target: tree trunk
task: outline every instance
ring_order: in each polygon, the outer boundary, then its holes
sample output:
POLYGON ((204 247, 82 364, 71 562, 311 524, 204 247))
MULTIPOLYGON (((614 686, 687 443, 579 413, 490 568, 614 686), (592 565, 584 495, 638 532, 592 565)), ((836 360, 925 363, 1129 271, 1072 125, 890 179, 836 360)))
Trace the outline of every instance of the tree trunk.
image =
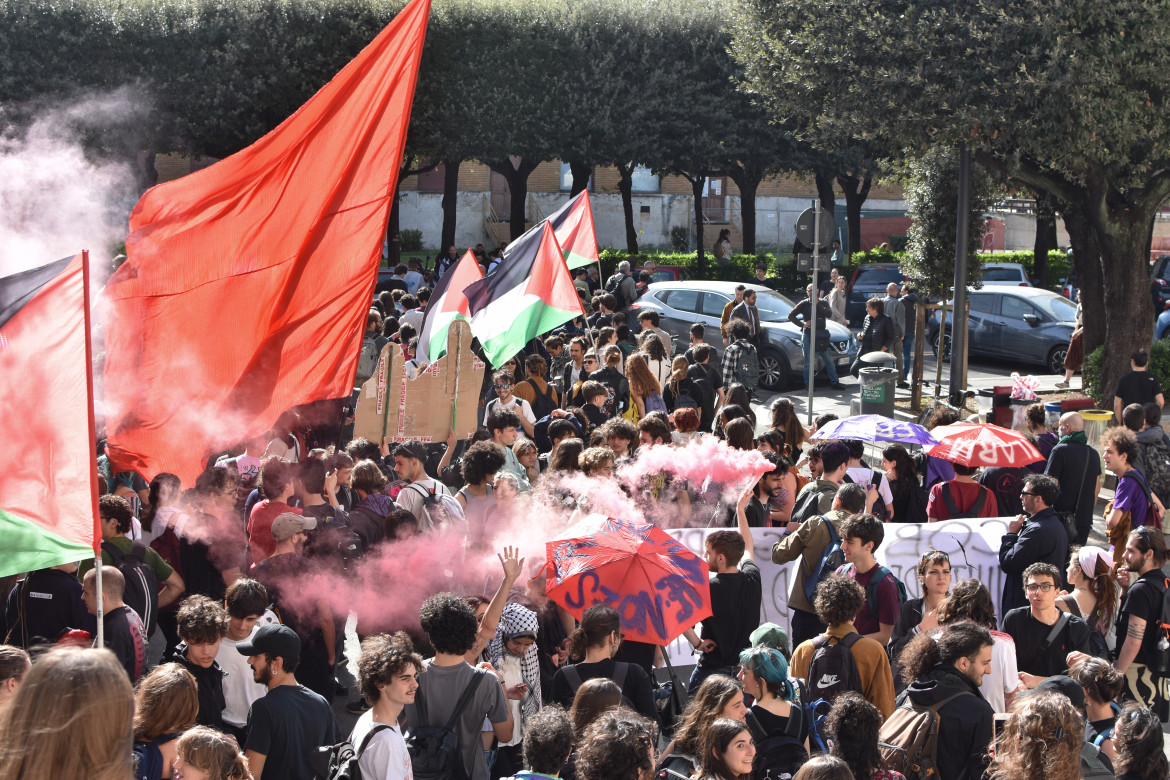
POLYGON ((400 235, 400 222, 399 193, 396 185, 388 220, 386 236, 387 240, 387 262, 389 267, 393 268, 399 264, 401 256, 400 235))
POLYGON ((506 178, 510 191, 510 212, 509 222, 510 238, 514 241, 524 233, 527 227, 526 222, 527 179, 539 163, 525 158, 520 158, 518 166, 514 166, 511 159, 507 159, 489 164, 489 168, 506 178))
POLYGON ((636 230, 634 224, 632 200, 632 174, 634 166, 631 162, 630 164, 620 164, 616 166, 619 173, 618 189, 621 195, 626 234, 626 248, 629 255, 636 256, 639 250, 636 230))
POLYGON ((860 224, 860 215, 861 207, 867 199, 872 185, 873 174, 867 170, 861 179, 851 173, 837 175, 837 181, 843 189, 846 202, 848 241, 848 253, 850 257, 854 254, 861 251, 860 224))
POLYGON ((444 160, 442 163, 444 167, 444 188, 442 200, 443 219, 440 245, 438 249, 439 257, 446 252, 447 248, 455 244, 459 169, 461 160, 444 160))
POLYGON ((1073 209, 1063 208, 1062 213, 1073 253, 1072 279, 1080 292, 1084 323, 1083 345, 1086 356, 1105 342, 1105 302, 1103 288, 1103 276, 1099 249, 1095 235, 1073 209))
POLYGON ((835 206, 835 194, 833 186, 833 172, 828 170, 817 170, 814 175, 817 192, 823 210, 833 213, 835 206))
POLYGON ((581 192, 588 188, 589 181, 592 175, 593 169, 592 165, 582 162, 570 161, 570 170, 572 174, 573 180, 570 197, 574 197, 581 192))
POLYGON ((1055 205, 1050 197, 1042 193, 1035 199, 1036 215, 1036 234, 1034 244, 1034 256, 1032 274, 1038 281, 1038 287, 1048 287, 1048 258, 1049 252, 1057 248, 1055 210, 1055 205))
POLYGON ((694 207, 695 229, 697 253, 698 278, 703 279, 707 278, 705 263, 703 219, 703 210, 702 193, 705 176, 701 175, 693 178, 688 177, 691 182, 694 207))
POLYGON ((759 185, 763 178, 762 173, 756 170, 750 170, 742 168, 734 168, 728 171, 728 175, 737 186, 740 191, 743 241, 743 254, 756 255, 756 198, 759 185))

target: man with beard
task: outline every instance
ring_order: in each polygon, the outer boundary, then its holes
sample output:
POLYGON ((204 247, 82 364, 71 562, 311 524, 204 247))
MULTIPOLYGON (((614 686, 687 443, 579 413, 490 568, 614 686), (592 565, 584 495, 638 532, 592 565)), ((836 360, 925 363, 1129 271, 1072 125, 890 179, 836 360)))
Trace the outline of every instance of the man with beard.
POLYGON ((248 738, 244 748, 254 780, 312 780, 315 776, 306 759, 319 748, 335 744, 338 740, 336 722, 329 704, 320 696, 298 683, 295 674, 300 658, 301 642, 295 631, 285 625, 271 624, 259 628, 253 637, 236 645, 239 652, 248 657, 255 681, 267 687, 267 694, 253 703, 248 716, 248 738))
POLYGON ((1125 565, 1118 570, 1118 581, 1124 592, 1121 609, 1117 621, 1117 636, 1118 644, 1116 668, 1127 680, 1122 696, 1139 702, 1151 708, 1164 723, 1168 715, 1165 679, 1157 677, 1152 670, 1158 654, 1157 644, 1162 635, 1160 625, 1165 589, 1162 568, 1167 558, 1164 533, 1156 528, 1140 527, 1128 535, 1124 556, 1125 565))

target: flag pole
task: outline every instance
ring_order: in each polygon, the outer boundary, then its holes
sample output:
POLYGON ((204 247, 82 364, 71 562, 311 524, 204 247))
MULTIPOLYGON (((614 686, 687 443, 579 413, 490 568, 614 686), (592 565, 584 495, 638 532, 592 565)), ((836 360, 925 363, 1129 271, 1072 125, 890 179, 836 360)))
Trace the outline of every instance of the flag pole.
MULTIPOLYGON (((83 305, 84 315, 87 405, 88 423, 92 448, 96 443, 96 425, 94 405, 94 391, 92 349, 92 326, 90 288, 90 258, 88 250, 82 250, 83 305)), ((96 465, 92 464, 89 470, 88 478, 90 486, 94 539, 93 544, 95 559, 96 617, 97 647, 104 647, 102 563, 100 549, 101 538, 96 473, 96 465)))

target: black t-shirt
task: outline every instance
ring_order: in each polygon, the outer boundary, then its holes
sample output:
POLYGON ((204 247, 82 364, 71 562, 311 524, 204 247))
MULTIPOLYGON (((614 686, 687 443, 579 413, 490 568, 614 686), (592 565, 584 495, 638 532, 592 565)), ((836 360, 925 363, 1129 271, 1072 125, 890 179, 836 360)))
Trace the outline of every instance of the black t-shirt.
POLYGON ((1141 646, 1134 660, 1137 664, 1149 665, 1156 657, 1159 636, 1158 625, 1162 615, 1164 591, 1162 586, 1164 576, 1160 569, 1155 569, 1140 576, 1132 583, 1123 600, 1116 624, 1116 635, 1120 646, 1127 634, 1129 616, 1146 620, 1146 627, 1141 646))
POLYGON ((6 610, 6 635, 11 631, 10 644, 26 648, 40 644, 53 644, 67 630, 73 628, 87 631, 92 635, 96 635, 96 618, 88 612, 82 600, 82 585, 75 576, 57 569, 43 569, 32 573, 9 593, 6 610))
MULTIPOLYGON (((637 663, 629 663, 622 690, 623 694, 640 714, 656 722, 658 718, 657 711, 654 701, 653 684, 645 670, 637 663)), ((569 683, 563 667, 556 672, 551 683, 550 700, 568 709, 572 706, 575 696, 575 692, 569 683)), ((596 663, 580 663, 573 665, 583 682, 595 678, 614 679, 615 660, 606 659, 596 663)))
POLYGON ((1148 371, 1130 371, 1120 377, 1117 383, 1114 395, 1122 399, 1123 408, 1133 403, 1144 404, 1156 401, 1156 396, 1162 393, 1159 381, 1152 373, 1148 371))
MULTIPOLYGON (((753 528, 762 527, 770 527, 768 510, 760 501, 757 496, 753 495, 745 509, 745 515, 747 520, 748 526, 753 528)), ((734 519, 734 509, 732 513, 734 519)))
POLYGON ((978 481, 982 486, 986 487, 995 494, 996 504, 1000 516, 1010 517, 1024 513, 1020 495, 1023 484, 1023 477, 1030 473, 1029 469, 1014 467, 991 467, 984 469, 978 481))
POLYGON ((759 625, 762 600, 761 572, 753 560, 746 560, 741 563, 739 572, 726 574, 716 574, 710 581, 711 604, 713 615, 703 620, 701 635, 703 639, 712 639, 717 645, 713 651, 701 655, 697 664, 705 669, 739 667, 739 652, 751 646, 750 635, 759 625))
POLYGON ((653 675, 653 668, 656 646, 649 643, 623 639, 614 657, 615 662, 619 661, 638 665, 649 675, 653 675))
POLYGON ((129 676, 132 684, 136 683, 146 672, 147 660, 147 639, 145 629, 136 612, 130 607, 123 605, 107 612, 103 615, 104 646, 113 652, 129 676))
POLYGON ((1018 670, 1023 672, 1044 677, 1067 673, 1066 655, 1071 651, 1087 652, 1090 629, 1082 618, 1070 615, 1065 627, 1049 646, 1047 651, 1042 653, 1042 647, 1052 627, 1041 622, 1032 615, 1030 607, 1026 606, 1010 610, 1003 620, 1003 631, 1011 636, 1015 642, 1018 670))
POLYGON ((336 719, 328 703, 320 696, 302 685, 292 686, 281 685, 274 688, 252 703, 248 717, 248 735, 244 750, 253 750, 266 757, 262 775, 254 780, 312 780, 315 776, 305 757, 320 747, 332 745, 338 742, 336 719))
POLYGON ((303 643, 311 639, 321 641, 322 639, 315 599, 306 596, 304 590, 319 571, 316 563, 300 555, 288 553, 269 557, 252 567, 252 577, 265 586, 271 601, 280 613, 281 622, 296 630, 303 643))

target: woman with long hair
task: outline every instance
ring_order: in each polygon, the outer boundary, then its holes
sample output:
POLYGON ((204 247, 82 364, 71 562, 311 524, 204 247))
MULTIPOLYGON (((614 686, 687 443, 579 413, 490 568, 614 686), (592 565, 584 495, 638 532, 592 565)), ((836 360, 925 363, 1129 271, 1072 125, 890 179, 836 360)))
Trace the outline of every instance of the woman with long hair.
POLYGON ((725 440, 728 446, 734 449, 746 451, 755 450, 754 427, 745 416, 731 421, 724 427, 725 440))
POLYGON ((585 448, 582 440, 578 438, 566 438, 558 443, 550 455, 547 474, 560 473, 567 474, 581 471, 579 464, 579 457, 585 448))
POLYGON ((1094 631, 1098 631, 1111 651, 1115 645, 1115 628, 1113 622, 1119 603, 1119 588, 1112 571, 1112 554, 1099 547, 1086 545, 1081 547, 1072 547, 1066 575, 1069 583, 1074 587, 1072 592, 1057 598, 1056 605, 1058 609, 1084 619, 1094 631))
MULTIPOLYGON (((765 646, 756 646, 741 652, 739 678, 746 693, 754 698, 756 703, 749 709, 765 735, 784 734, 792 731, 803 736, 808 731, 803 709, 797 695, 797 689, 788 675, 788 661, 779 650, 765 646), (799 725, 789 723, 792 718, 798 719, 799 725), (796 729, 788 729, 793 724, 796 729)), ((758 775, 774 769, 777 777, 783 772, 791 772, 794 767, 776 767, 758 766, 758 775)), ((807 749, 800 762, 807 758, 807 749)))
POLYGON ((144 780, 154 780, 171 778, 172 767, 175 761, 176 740, 186 730, 194 726, 198 712, 198 691, 194 676, 177 663, 167 663, 156 667, 140 681, 135 693, 135 712, 133 722, 134 752, 138 759, 138 777, 144 780))
POLYGON ((813 757, 793 776, 793 780, 855 780, 849 766, 842 760, 833 756, 821 754, 813 757))
POLYGON ((728 386, 725 397, 725 406, 736 405, 740 407, 751 422, 754 428, 757 422, 755 413, 751 407, 751 393, 747 387, 741 383, 737 382, 733 382, 728 386))
MULTIPOLYGON (((176 515, 184 515, 178 505, 182 490, 180 478, 172 473, 161 472, 149 484, 149 504, 140 519, 143 533, 142 541, 147 545, 166 530, 175 526, 174 519, 176 515)), ((175 528, 175 532, 179 533, 182 528, 175 528)))
POLYGON ((1165 780, 1170 774, 1170 765, 1165 754, 1162 724, 1152 711, 1138 703, 1130 702, 1125 705, 1117 719, 1114 739, 1117 749, 1117 756, 1114 765, 1117 780, 1165 780))
POLYGON ((878 735, 883 718, 877 708, 856 692, 846 690, 835 698, 825 723, 825 732, 830 741, 830 753, 846 763, 857 780, 906 780, 900 773, 882 769, 883 762, 878 746, 878 735))
POLYGON ((1015 644, 1010 637, 997 631, 997 624, 990 592, 982 582, 976 579, 968 579, 953 585, 950 595, 938 606, 937 617, 939 625, 944 627, 959 620, 970 620, 989 629, 992 633, 993 646, 991 668, 979 687, 982 695, 992 706, 995 712, 1006 712, 1010 710, 1020 683, 1018 675, 1015 644))
MULTIPOLYGON (((629 384, 630 400, 637 407, 637 419, 645 417, 647 413, 646 400, 653 396, 661 397, 661 385, 648 366, 645 357, 642 353, 636 352, 630 355, 626 362, 626 377, 629 384)), ((657 338, 652 336, 657 343, 657 338)))
POLYGON ((718 718, 727 718, 743 723, 746 717, 747 709, 743 699, 743 688, 736 679, 720 674, 716 674, 708 677, 701 683, 683 713, 676 727, 673 740, 662 753, 660 767, 690 777, 700 769, 707 728, 718 718))
POLYGON ((26 675, 15 695, 0 712, 0 780, 52 780, 83 777, 87 780, 128 780, 134 775, 132 725, 134 715, 134 694, 125 671, 111 651, 69 648, 53 650, 39 658, 26 675))
POLYGON ((1080 756, 1084 734, 1084 716, 1064 694, 1053 692, 1036 692, 1018 700, 1003 730, 994 741, 994 755, 985 776, 989 780, 1019 780, 1023 778, 1043 778, 1047 780, 1082 780, 1080 756))
POLYGON ((696 777, 700 780, 748 780, 751 775, 756 749, 747 726, 741 721, 725 718, 718 718, 706 729, 700 769, 696 777))
MULTIPOLYGON (((935 550, 929 550, 920 557, 916 570, 923 597, 908 600, 902 607, 899 617, 892 632, 889 644, 890 655, 896 665, 903 649, 918 634, 939 634, 938 609, 949 593, 951 582, 951 563, 948 553, 935 550)), ((896 693, 905 687, 895 667, 894 672, 896 693)))
POLYGON ((1106 660, 1092 656, 1081 656, 1070 664, 1068 675, 1083 688, 1085 695, 1085 708, 1087 719, 1086 741, 1095 743, 1112 762, 1117 758, 1115 734, 1116 714, 1112 704, 1125 686, 1125 677, 1106 660))
POLYGON ((208 727, 198 726, 184 733, 176 742, 176 756, 172 776, 173 780, 253 780, 247 761, 233 738, 208 727))
POLYGON ((673 412, 681 408, 688 408, 697 409, 703 398, 703 393, 699 385, 688 376, 689 364, 685 356, 680 355, 674 358, 671 368, 671 372, 663 387, 662 393, 668 411, 673 412), (679 407, 679 399, 688 399, 685 407, 679 407))
MULTIPOLYGON (((665 384, 672 371, 672 365, 670 357, 667 353, 662 341, 654 331, 646 330, 639 334, 637 352, 641 353, 650 371, 654 376, 660 386, 665 384)), ((628 358, 627 360, 627 375, 628 373, 628 358)))
POLYGON ((779 397, 771 404, 771 418, 770 429, 781 433, 784 438, 784 455, 794 462, 799 461, 803 446, 807 438, 807 433, 798 416, 791 400, 784 397, 779 397))
POLYGON ((576 770, 577 750, 590 726, 607 713, 620 707, 622 699, 622 689, 613 681, 606 678, 593 678, 582 683, 574 698, 570 713, 575 736, 573 749, 559 776, 564 780, 575 780, 577 775, 576 770))
MULTIPOLYGON (((571 707, 577 690, 585 681, 599 677, 615 680, 616 663, 613 659, 621 642, 622 630, 618 612, 610 606, 595 606, 585 610, 579 625, 569 636, 569 656, 577 662, 560 667, 553 677, 550 686, 550 700, 566 708, 571 707)), ((621 687, 623 694, 634 706, 637 711, 657 722, 657 714, 650 677, 638 664, 626 664, 625 677, 621 687)))
POLYGON ((882 452, 882 466, 891 491, 893 509, 892 522, 927 522, 926 509, 927 502, 925 493, 920 486, 916 467, 913 460, 902 444, 892 444, 885 447, 882 452))

